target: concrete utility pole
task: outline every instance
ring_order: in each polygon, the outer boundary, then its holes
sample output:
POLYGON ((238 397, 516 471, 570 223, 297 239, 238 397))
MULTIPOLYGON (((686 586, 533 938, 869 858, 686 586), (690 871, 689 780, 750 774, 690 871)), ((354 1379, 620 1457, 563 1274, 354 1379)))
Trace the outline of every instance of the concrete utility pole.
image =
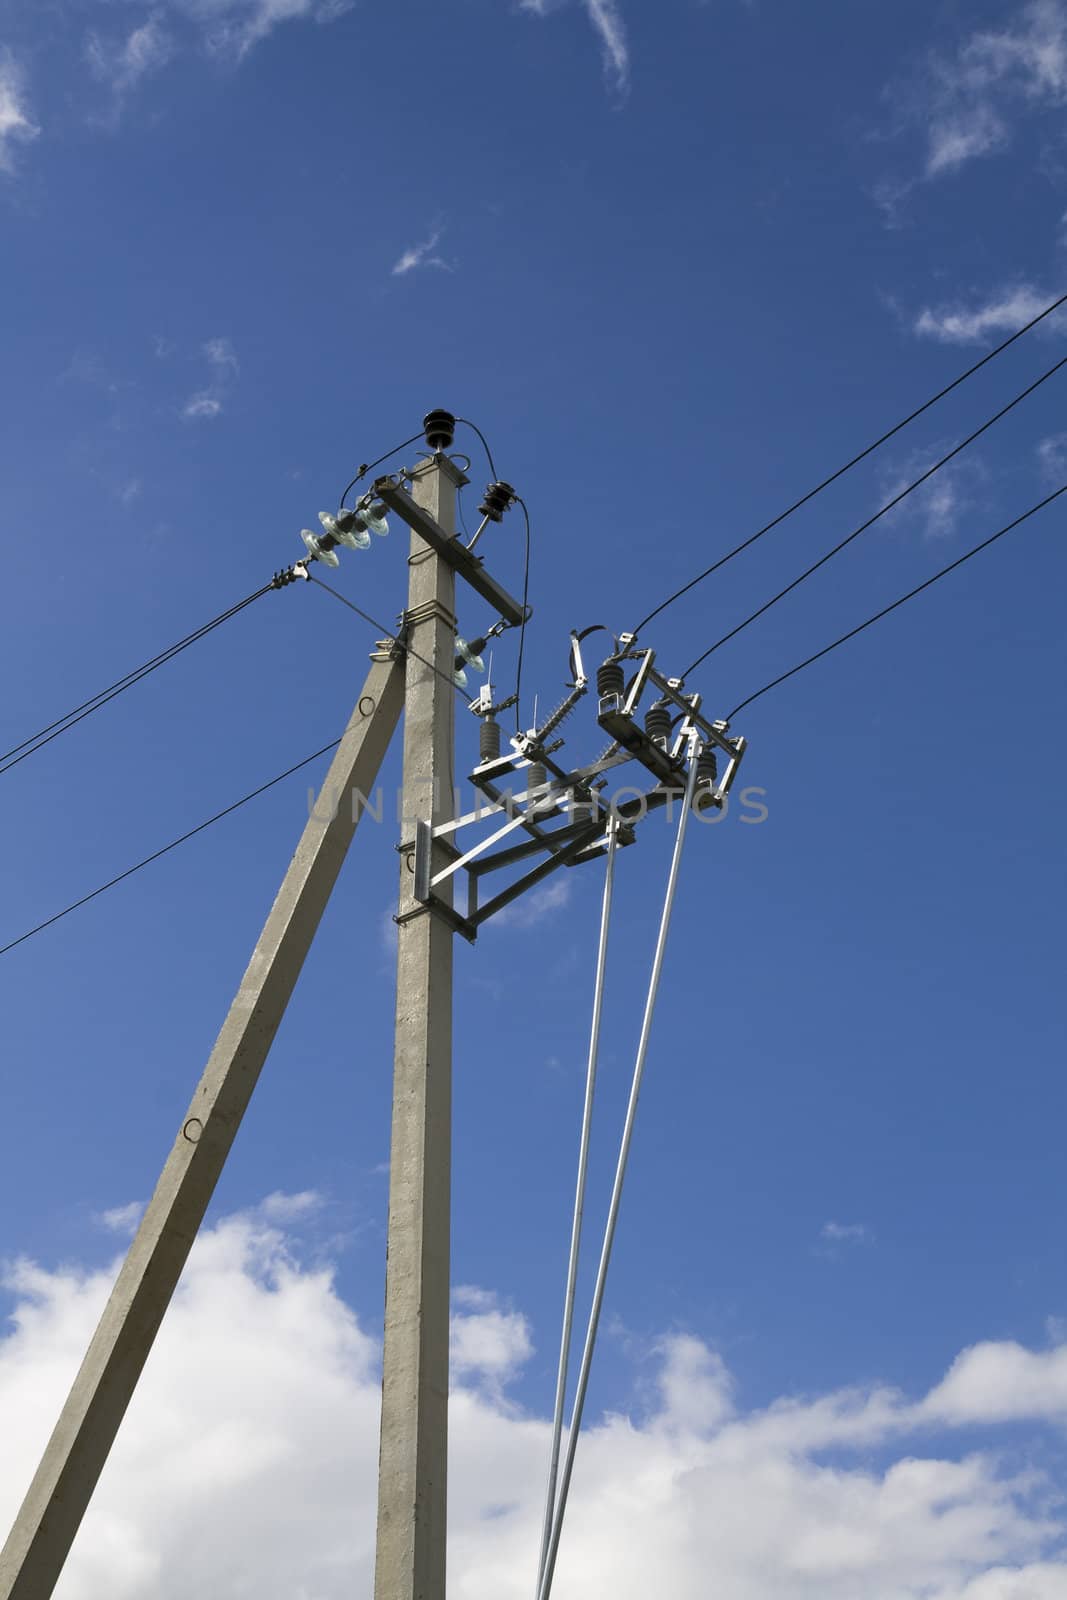
MULTIPOLYGON (((408 603, 402 640, 381 646, 312 813, 75 1382, 0 1558, 0 1600, 49 1600, 177 1284, 309 948, 400 715, 405 710, 402 814, 407 838, 429 839, 427 881, 457 855, 454 847, 432 833, 453 817, 456 620, 454 612, 456 573, 498 612, 501 626, 518 626, 528 614, 455 536, 456 489, 469 480, 441 450, 451 445, 455 418, 438 410, 424 420, 431 456, 413 470, 381 478, 361 505, 369 516, 377 493, 411 530, 408 603)), ((375 1600, 445 1600, 450 1230, 452 965, 453 913, 450 877, 436 894, 416 895, 415 842, 401 846, 396 1025, 375 1600)), ((323 518, 324 536, 304 534, 310 555, 289 570, 290 582, 360 526, 358 509, 323 518)), ((489 485, 482 513, 497 523, 515 492, 501 483, 489 485)), ((533 849, 549 848, 537 830, 533 849)), ((457 919, 469 938, 475 923, 457 919)))
MULTIPOLYGON (((453 931, 444 919, 413 900, 413 847, 401 850, 393 1116, 392 1125, 375 1600, 445 1600, 447 1414, 449 1358, 452 991, 453 931)), ((455 571, 413 531, 409 583, 402 809, 406 841, 412 837, 415 820, 431 816, 434 825, 452 817, 454 766, 455 571)), ((455 533, 455 491, 467 478, 440 453, 416 470, 412 495, 449 536, 455 533)))
POLYGON ((332 761, 319 802, 308 821, 229 1012, 50 1441, 0 1557, 0 1600, 49 1600, 173 1294, 340 869, 362 809, 355 795, 370 793, 403 704, 403 664, 386 654, 371 667, 351 722, 332 761))

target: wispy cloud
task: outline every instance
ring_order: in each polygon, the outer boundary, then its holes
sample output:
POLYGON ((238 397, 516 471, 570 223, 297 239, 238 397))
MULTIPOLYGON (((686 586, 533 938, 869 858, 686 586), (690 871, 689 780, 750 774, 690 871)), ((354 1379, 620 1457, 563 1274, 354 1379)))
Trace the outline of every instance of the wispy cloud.
MULTIPOLYGON (((942 342, 959 344, 980 343, 991 336, 1015 331, 1047 307, 1055 297, 1039 291, 1031 285, 1020 284, 997 292, 983 302, 969 305, 959 302, 924 308, 914 321, 914 331, 919 335, 933 338, 942 342)), ((1067 323, 1063 313, 1056 313, 1041 325, 1046 332, 1061 331, 1067 323)))
POLYGON ((605 72, 618 90, 623 91, 628 87, 629 75, 629 53, 625 27, 618 7, 614 0, 583 0, 588 15, 601 40, 605 72))
POLYGON ((441 227, 435 227, 424 241, 405 250, 392 268, 392 275, 401 276, 423 267, 432 267, 449 271, 454 270, 452 265, 436 252, 442 233, 441 227))
POLYGON ((557 876, 542 888, 533 889, 497 914, 494 920, 497 925, 523 929, 535 926, 568 904, 571 896, 573 880, 568 876, 557 876))
POLYGON ((1067 476, 1067 432, 1043 438, 1037 446, 1037 454, 1042 475, 1051 481, 1062 482, 1067 476))
MULTIPOLYGON (((909 519, 917 520, 925 539, 944 539, 954 534, 961 518, 973 505, 975 490, 986 478, 988 472, 978 457, 959 457, 943 466, 888 514, 885 521, 895 523, 909 519)), ((897 464, 885 469, 880 480, 880 499, 883 504, 893 501, 947 452, 943 442, 929 449, 914 452, 897 464)))
POLYGON ((145 1208, 144 1201, 136 1201, 109 1209, 95 1214, 94 1220, 107 1231, 122 1236, 132 1236, 138 1225, 145 1208))
POLYGON ((206 341, 203 346, 203 352, 210 365, 218 371, 236 374, 239 370, 237 356, 231 341, 227 338, 218 337, 206 341))
MULTIPOLYGON (((624 94, 629 84, 630 56, 626 29, 617 0, 581 0, 582 7, 600 40, 605 74, 608 80, 617 91, 624 94)), ((520 0, 520 8, 533 16, 543 17, 558 7, 549 0, 520 0)))
POLYGON ((220 415, 223 409, 222 401, 214 394, 208 391, 200 391, 189 398, 182 410, 182 416, 187 419, 212 419, 220 415))
POLYGON ((965 40, 954 57, 933 62, 934 108, 930 122, 925 172, 929 178, 958 171, 965 163, 1005 147, 1011 136, 1011 113, 1021 109, 1059 105, 1067 101, 1067 10, 1061 0, 1031 0, 1005 28, 978 30, 965 40))
POLYGON ((1007 142, 1007 129, 1002 119, 989 105, 978 105, 935 118, 931 123, 925 171, 927 178, 954 172, 970 160, 995 151, 1007 142))
POLYGON ((19 141, 25 142, 37 137, 40 130, 31 118, 25 93, 23 72, 10 54, 0 48, 0 172, 12 173, 14 169, 13 144, 19 141))
POLYGON ((1067 105, 1067 0, 1029 0, 1003 27, 980 29, 965 36, 955 51, 928 55, 912 82, 890 84, 884 94, 893 107, 897 133, 921 129, 925 148, 920 169, 914 176, 888 178, 873 187, 873 196, 890 227, 898 227, 904 219, 906 202, 918 185, 951 177, 973 162, 1007 148, 1022 117, 1067 105))
POLYGON ((213 419, 221 414, 224 408, 224 399, 229 385, 239 372, 239 364, 232 342, 226 337, 215 337, 204 342, 201 351, 213 375, 210 383, 193 394, 182 409, 182 417, 191 420, 213 419))
POLYGON ((857 1244, 870 1242, 872 1237, 869 1228, 863 1224, 844 1224, 832 1220, 824 1223, 819 1236, 824 1242, 857 1244))
POLYGON ((170 0, 173 7, 189 16, 202 27, 206 46, 211 53, 240 60, 280 24, 298 20, 327 23, 351 10, 355 0, 170 0))
POLYGON ((86 58, 93 75, 108 86, 113 96, 113 113, 117 116, 126 97, 145 76, 159 69, 171 58, 174 48, 173 38, 164 27, 160 12, 155 12, 141 25, 121 39, 106 39, 94 32, 89 35, 86 44, 86 58))
POLYGON ((306 1190, 294 1193, 275 1191, 264 1198, 259 1207, 262 1217, 272 1225, 288 1225, 319 1212, 323 1206, 323 1197, 318 1191, 306 1190))

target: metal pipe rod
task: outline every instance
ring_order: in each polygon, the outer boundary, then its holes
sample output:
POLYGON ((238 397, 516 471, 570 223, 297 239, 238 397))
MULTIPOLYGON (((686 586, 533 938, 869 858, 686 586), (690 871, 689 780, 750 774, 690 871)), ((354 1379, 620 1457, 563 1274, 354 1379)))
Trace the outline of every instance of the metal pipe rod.
POLYGON ((488 524, 490 520, 489 516, 484 516, 478 527, 466 546, 467 550, 473 550, 475 546, 488 524))
POLYGON ((681 817, 674 847, 656 945, 628 1105, 576 1391, 564 1467, 545 1564, 540 1579, 537 1600, 549 1600, 574 1463, 607 1278, 637 1108, 686 832, 695 792, 697 763, 703 742, 695 735, 690 746, 690 765, 681 817))
POLYGON ((554 1519, 559 1462, 573 1323, 573 1317, 583 1218, 593 1108, 599 1049, 608 939, 612 901, 618 819, 610 818, 607 828, 607 854, 594 987, 594 994, 576 1187, 567 1274, 553 1425, 552 1443, 538 1579, 540 1585, 546 1564, 554 1519))

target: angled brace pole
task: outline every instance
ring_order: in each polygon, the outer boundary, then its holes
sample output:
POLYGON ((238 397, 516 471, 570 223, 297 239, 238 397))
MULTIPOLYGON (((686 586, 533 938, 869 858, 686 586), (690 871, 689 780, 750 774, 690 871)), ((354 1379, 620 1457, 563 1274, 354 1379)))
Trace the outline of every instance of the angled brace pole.
POLYGON ((0 1558, 0 1600, 48 1600, 63 1566, 186 1261, 330 895, 362 811, 362 798, 371 790, 399 718, 404 692, 404 662, 399 658, 376 658, 243 978, 86 1355, 0 1558))

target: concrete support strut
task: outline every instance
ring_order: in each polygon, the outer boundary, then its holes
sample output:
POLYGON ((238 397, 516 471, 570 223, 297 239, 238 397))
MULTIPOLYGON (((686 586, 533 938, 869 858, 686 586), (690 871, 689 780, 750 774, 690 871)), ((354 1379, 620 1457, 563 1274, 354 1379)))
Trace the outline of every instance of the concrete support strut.
POLYGON ((0 1600, 49 1600, 180 1276, 328 900, 362 810, 356 796, 370 794, 401 711, 404 675, 402 661, 382 658, 373 663, 354 716, 333 759, 317 806, 309 819, 150 1202, 55 1429, 0 1558, 0 1600))
MULTIPOLYGON (((395 1045, 375 1600, 445 1600, 446 1492, 449 1321, 452 1004, 452 930, 413 900, 413 848, 401 852, 395 1045)), ((415 820, 430 818, 434 824, 450 817, 453 787, 455 618, 453 569, 414 532, 411 541, 403 780, 404 841, 413 839, 415 820)), ((455 532, 455 489, 467 480, 447 458, 436 455, 416 472, 413 494, 449 535, 455 532)))

